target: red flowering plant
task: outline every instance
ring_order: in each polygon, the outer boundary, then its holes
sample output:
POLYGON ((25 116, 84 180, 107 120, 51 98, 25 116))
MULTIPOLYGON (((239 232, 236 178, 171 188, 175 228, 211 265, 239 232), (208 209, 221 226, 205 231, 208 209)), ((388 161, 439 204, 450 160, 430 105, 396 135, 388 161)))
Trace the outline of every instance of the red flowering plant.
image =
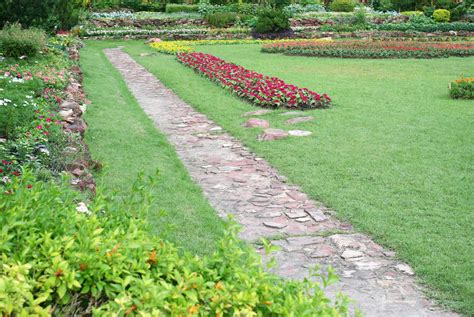
POLYGON ((299 109, 305 109, 324 108, 330 106, 331 102, 331 98, 326 94, 320 94, 305 88, 300 88, 294 85, 288 84, 279 78, 266 76, 237 65, 230 63, 212 55, 196 52, 191 53, 179 53, 177 56, 178 61, 191 68, 233 93, 257 106, 269 108, 279 108, 281 107, 299 109))
POLYGON ((355 58, 428 58, 458 56, 470 56, 474 55, 474 43, 470 42, 442 43, 394 41, 373 41, 357 40, 355 41, 330 41, 308 42, 296 42, 292 41, 267 44, 263 45, 262 51, 268 53, 283 53, 287 55, 321 56, 328 57, 355 58))

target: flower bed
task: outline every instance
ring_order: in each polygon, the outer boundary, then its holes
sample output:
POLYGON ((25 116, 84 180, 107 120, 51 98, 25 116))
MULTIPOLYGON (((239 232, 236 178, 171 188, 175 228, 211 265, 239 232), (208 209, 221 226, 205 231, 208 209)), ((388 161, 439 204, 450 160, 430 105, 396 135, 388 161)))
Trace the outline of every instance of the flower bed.
POLYGON ((450 96, 455 99, 474 99, 474 78, 462 78, 453 82, 449 85, 450 96))
POLYGON ((282 107, 298 109, 308 109, 328 107, 331 103, 331 98, 325 94, 319 94, 315 92, 286 83, 282 80, 275 77, 266 76, 225 61, 214 56, 207 54, 195 52, 196 53, 181 53, 177 55, 178 61, 191 68, 209 79, 242 98, 260 107, 278 108, 282 107))
MULTIPOLYGON (((246 44, 254 44, 275 43, 284 42, 288 40, 271 40, 249 39, 238 39, 216 40, 197 40, 165 41, 161 41, 161 39, 152 39, 148 41, 151 47, 162 53, 168 54, 175 55, 181 52, 190 52, 194 51, 192 46, 209 45, 223 45, 246 44)), ((296 42, 320 41, 328 39, 297 39, 296 42)))
POLYGON ((332 42, 288 42, 267 44, 262 47, 262 51, 268 53, 283 53, 289 55, 321 56, 328 57, 355 58, 427 58, 457 56, 469 56, 474 55, 474 43, 461 42, 455 43, 402 42, 388 41, 336 41, 332 42))

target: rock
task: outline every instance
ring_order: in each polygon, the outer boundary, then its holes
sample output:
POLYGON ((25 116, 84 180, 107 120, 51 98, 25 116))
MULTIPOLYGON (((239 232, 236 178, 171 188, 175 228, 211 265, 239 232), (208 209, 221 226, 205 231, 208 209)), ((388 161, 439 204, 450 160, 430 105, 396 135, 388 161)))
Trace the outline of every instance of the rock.
POLYGON ((256 118, 252 118, 248 120, 243 124, 243 126, 249 128, 269 128, 270 126, 269 122, 265 120, 256 118))
POLYGON ((209 132, 213 134, 217 134, 222 133, 222 128, 220 127, 214 127, 210 129, 209 128, 209 132))
POLYGON ((372 261, 359 261, 354 263, 358 270, 374 270, 378 269, 383 266, 383 264, 382 262, 372 261))
POLYGON ((415 274, 411 267, 406 264, 402 263, 395 266, 395 268, 399 271, 408 275, 413 275, 415 274))
POLYGON ((286 124, 296 124, 298 123, 310 121, 314 119, 314 117, 312 116, 307 116, 303 117, 298 117, 286 120, 286 124))
POLYGON ((311 131, 297 130, 292 130, 288 131, 288 134, 292 136, 301 137, 308 136, 312 134, 312 132, 311 131))
POLYGON ((356 249, 360 250, 365 251, 366 249, 365 245, 358 241, 356 235, 351 235, 337 234, 330 236, 330 238, 331 242, 341 251, 347 248, 356 249))
POLYGON ((253 111, 244 113, 242 116, 244 117, 253 116, 258 116, 267 114, 272 112, 272 111, 267 109, 263 109, 261 110, 253 111))
POLYGON ((259 218, 273 218, 278 217, 282 215, 281 212, 275 211, 267 211, 262 213, 257 216, 259 218))
POLYGON ((59 111, 59 113, 64 120, 70 119, 73 114, 73 110, 71 109, 69 110, 65 110, 59 111))
POLYGON ((383 254, 387 257, 395 257, 396 253, 393 251, 382 251, 383 254))
POLYGON ((335 253, 335 250, 331 247, 327 245, 321 245, 321 246, 312 252, 311 252, 309 256, 312 258, 323 258, 331 256, 335 253))
POLYGON ((302 209, 291 209, 293 210, 285 211, 285 213, 288 217, 292 219, 306 217, 308 216, 306 212, 302 209))
POLYGON ((307 217, 300 218, 294 219, 298 222, 303 223, 307 222, 311 220, 311 219, 309 216, 307 217))
POLYGON ((272 221, 266 221, 262 223, 267 227, 276 229, 280 229, 285 228, 288 224, 280 222, 272 221))
POLYGON ((299 115, 302 113, 299 111, 289 111, 287 112, 282 113, 279 115, 284 116, 290 116, 295 115, 299 115))
POLYGON ((327 216, 326 216, 322 213, 320 211, 308 209, 308 210, 305 211, 317 222, 321 222, 327 220, 327 216))
POLYGON ((345 250, 341 255, 342 258, 346 260, 356 258, 362 257, 364 254, 362 252, 353 250, 345 250))
POLYGON ((292 245, 303 247, 303 246, 307 246, 321 244, 325 241, 323 237, 315 236, 302 236, 298 237, 291 237, 287 238, 288 243, 292 245))
POLYGON ((70 110, 75 109, 78 104, 74 101, 70 100, 66 100, 62 102, 60 106, 59 106, 61 110, 70 110))
POLYGON ((288 136, 288 134, 286 131, 279 129, 265 129, 263 133, 262 134, 258 136, 258 140, 263 141, 270 141, 284 138, 288 136))

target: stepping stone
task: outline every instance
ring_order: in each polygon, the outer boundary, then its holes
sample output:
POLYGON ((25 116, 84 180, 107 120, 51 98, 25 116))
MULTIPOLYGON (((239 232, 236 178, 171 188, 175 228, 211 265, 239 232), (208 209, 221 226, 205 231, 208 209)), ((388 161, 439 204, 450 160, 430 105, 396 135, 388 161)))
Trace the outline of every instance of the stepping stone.
POLYGON ((301 137, 308 136, 312 134, 312 132, 311 131, 297 130, 292 130, 288 131, 288 134, 292 136, 301 137))
POLYGON ((269 228, 277 229, 281 229, 285 228, 288 224, 274 221, 266 221, 262 223, 269 228))
POLYGON ((217 134, 222 133, 222 128, 220 127, 214 127, 210 129, 209 128, 209 132, 213 134, 217 134))
POLYGON ((264 109, 260 110, 254 111, 244 113, 242 116, 244 117, 253 116, 258 116, 267 114, 272 112, 272 110, 264 109))
POLYGON ((342 253, 341 257, 346 260, 355 258, 359 258, 363 256, 363 253, 359 251, 351 250, 346 250, 342 253))
POLYGON ((281 116, 285 116, 300 115, 301 113, 301 111, 290 111, 286 112, 280 114, 281 116))
POLYGON ((270 126, 269 122, 265 120, 256 118, 252 118, 248 120, 243 124, 243 126, 249 128, 269 128, 270 126))
POLYGON ((296 124, 298 123, 310 121, 314 119, 314 117, 312 116, 306 116, 302 117, 298 117, 286 120, 286 124, 296 124))
POLYGON ((403 264, 403 263, 395 266, 395 268, 399 271, 408 275, 413 275, 415 274, 411 267, 406 264, 403 264))
POLYGON ((263 141, 270 141, 284 138, 288 136, 289 135, 286 131, 279 129, 265 129, 263 133, 262 134, 258 136, 258 140, 263 141))

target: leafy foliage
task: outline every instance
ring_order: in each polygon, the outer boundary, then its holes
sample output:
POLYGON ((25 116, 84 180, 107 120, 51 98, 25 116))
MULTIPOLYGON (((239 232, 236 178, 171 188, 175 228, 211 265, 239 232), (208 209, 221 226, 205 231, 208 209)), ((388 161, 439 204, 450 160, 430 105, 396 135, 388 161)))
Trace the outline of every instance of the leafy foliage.
POLYGON ((43 28, 50 31, 61 29, 69 29, 78 23, 83 12, 82 2, 75 0, 43 0, 39 1, 35 0, 5 0, 0 3, 0 26, 10 22, 18 22, 27 27, 33 26, 43 28))
POLYGON ((237 18, 237 14, 232 12, 214 12, 216 13, 211 13, 207 15, 206 14, 206 19, 210 26, 217 28, 223 28, 228 27, 232 25, 236 22, 237 18))
POLYGON ((0 53, 7 57, 12 57, 17 58, 21 56, 34 56, 44 48, 46 44, 46 34, 42 31, 38 29, 22 29, 19 24, 16 23, 5 26, 0 32, 0 53))
POLYGON ((353 0, 335 0, 329 5, 330 10, 337 12, 350 12, 354 11, 356 4, 353 0))
MULTIPOLYGON (((337 280, 331 269, 326 275, 313 274, 320 282, 302 281, 284 281, 266 271, 255 252, 240 242, 235 225, 231 224, 213 256, 203 258, 181 253, 171 244, 149 235, 144 219, 153 198, 149 195, 148 186, 156 186, 155 178, 145 179, 141 177, 134 183, 129 197, 105 197, 101 192, 90 205, 78 204, 80 196, 65 185, 37 182, 26 169, 23 176, 6 185, 8 193, 0 202, 0 222, 2 229, 0 235, 3 242, 0 247, 0 311, 10 315, 35 314, 76 315, 93 312, 97 315, 123 314, 182 315, 204 316, 213 315, 246 315, 344 316, 348 314, 346 298, 341 297, 334 304, 325 296, 323 288, 337 280)), ((272 246, 267 245, 266 250, 271 250, 272 246)))
POLYGON ((165 12, 169 13, 182 12, 198 12, 199 8, 197 5, 176 4, 172 3, 167 3, 166 6, 165 12))
POLYGON ((433 19, 437 22, 449 22, 450 18, 450 11, 449 11, 445 9, 438 9, 433 12, 433 19))
POLYGON ((269 9, 263 9, 258 13, 257 20, 254 30, 258 33, 277 33, 285 31, 290 29, 290 24, 289 17, 284 11, 277 9, 273 9, 267 8, 269 9))
POLYGON ((462 78, 451 83, 450 86, 450 96, 455 99, 474 99, 474 78, 462 78))

